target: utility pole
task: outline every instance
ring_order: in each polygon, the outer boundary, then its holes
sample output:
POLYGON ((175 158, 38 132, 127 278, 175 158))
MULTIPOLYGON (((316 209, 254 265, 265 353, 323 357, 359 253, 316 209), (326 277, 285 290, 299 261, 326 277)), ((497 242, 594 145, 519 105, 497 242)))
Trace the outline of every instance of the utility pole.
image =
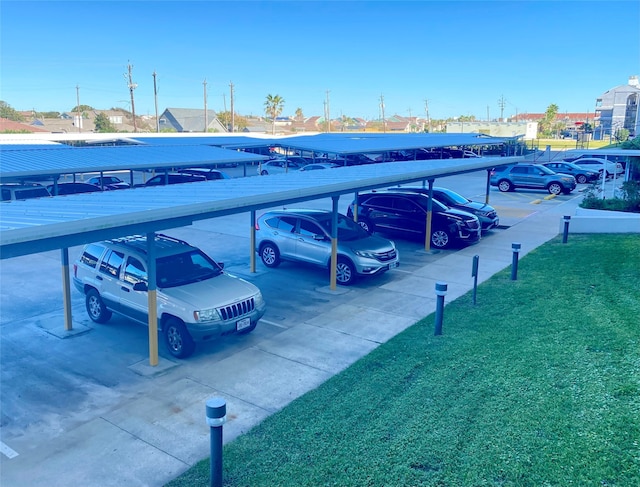
POLYGON ((429 112, 428 99, 425 99, 425 109, 427 121, 427 129, 430 134, 431 131, 431 123, 429 115, 429 112))
POLYGON ((331 132, 331 125, 330 110, 329 95, 330 91, 328 89, 326 92, 326 100, 327 128, 327 132, 331 132))
POLYGON ((231 131, 233 134, 235 125, 234 108, 234 87, 232 82, 230 82, 230 108, 231 114, 230 118, 231 122, 231 131))
POLYGON ((81 120, 82 122, 80 110, 79 91, 79 87, 77 84, 76 88, 77 96, 77 106, 76 110, 77 114, 77 119, 78 131, 80 134, 82 125, 81 120))
POLYGON ((156 126, 156 132, 158 133, 160 132, 159 123, 158 111, 157 94, 156 75, 155 69, 153 73, 154 93, 155 112, 156 126))
POLYGON ((133 66, 130 64, 128 64, 128 78, 126 73, 125 75, 125 79, 128 79, 128 87, 130 91, 131 105, 132 114, 133 120, 134 133, 137 132, 137 128, 135 111, 134 98, 134 91, 137 87, 137 83, 133 83, 132 76, 132 70, 133 66))
POLYGON ((386 133, 386 126, 385 113, 384 98, 382 94, 380 96, 380 104, 382 119, 383 128, 383 132, 386 133))
POLYGON ((500 109, 500 122, 503 122, 504 120, 503 115, 505 104, 505 100, 503 94, 500 99, 498 101, 498 105, 500 109))
POLYGON ((207 91, 206 86, 207 84, 206 77, 203 82, 204 96, 204 130, 205 134, 207 132, 208 124, 207 102, 207 91))

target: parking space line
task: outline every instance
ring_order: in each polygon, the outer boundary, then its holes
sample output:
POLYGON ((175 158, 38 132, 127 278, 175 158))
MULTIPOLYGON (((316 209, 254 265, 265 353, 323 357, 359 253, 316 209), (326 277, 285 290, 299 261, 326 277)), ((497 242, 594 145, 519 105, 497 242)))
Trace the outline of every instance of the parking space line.
POLYGON ((268 324, 276 327, 284 329, 288 329, 288 327, 268 320, 262 319, 260 319, 259 322, 262 323, 268 324))
POLYGON ((3 442, 0 441, 0 452, 8 458, 10 459, 14 458, 18 456, 18 453, 12 449, 3 442))

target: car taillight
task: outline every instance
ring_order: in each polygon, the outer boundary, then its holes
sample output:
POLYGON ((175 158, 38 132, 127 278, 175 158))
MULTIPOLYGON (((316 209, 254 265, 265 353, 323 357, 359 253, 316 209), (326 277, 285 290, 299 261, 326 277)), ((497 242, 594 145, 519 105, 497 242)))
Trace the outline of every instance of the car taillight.
POLYGON ((255 226, 255 230, 258 231, 260 230, 259 224, 257 220, 256 219, 255 226))

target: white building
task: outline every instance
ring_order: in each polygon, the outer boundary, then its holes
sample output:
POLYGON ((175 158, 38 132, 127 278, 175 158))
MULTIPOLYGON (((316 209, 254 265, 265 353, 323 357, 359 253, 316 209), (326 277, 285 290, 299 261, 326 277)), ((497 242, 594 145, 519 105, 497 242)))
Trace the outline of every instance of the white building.
POLYGON ((628 84, 615 87, 607 91, 596 100, 595 116, 596 126, 594 131, 595 139, 598 140, 608 137, 615 137, 616 132, 620 129, 626 129, 632 137, 636 135, 640 132, 640 120, 638 110, 638 105, 640 98, 640 82, 637 75, 629 77, 628 84))

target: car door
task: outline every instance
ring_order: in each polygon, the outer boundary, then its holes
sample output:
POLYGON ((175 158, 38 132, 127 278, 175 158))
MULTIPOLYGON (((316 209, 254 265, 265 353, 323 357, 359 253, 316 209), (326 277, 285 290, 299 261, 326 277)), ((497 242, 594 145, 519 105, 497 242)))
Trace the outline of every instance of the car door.
POLYGON ((132 319, 144 323, 148 323, 148 294, 146 287, 148 284, 146 267, 139 259, 133 256, 127 256, 119 284, 120 288, 120 307, 121 313, 126 315, 132 319), (134 286, 139 283, 144 283, 145 285, 145 290, 134 290, 134 286))
POLYGON ((122 265, 124 261, 124 253, 113 250, 108 250, 101 261, 96 278, 97 283, 99 283, 99 287, 98 291, 102 299, 105 303, 107 307, 113 311, 120 312, 120 286, 119 282, 122 265))
POLYGON ((296 227, 297 221, 296 217, 284 216, 277 216, 267 219, 265 223, 271 228, 273 239, 277 246, 281 256, 284 258, 296 259, 296 236, 294 232, 296 227))
POLYGON ((536 176, 539 171, 535 168, 530 166, 518 166, 511 167, 510 175, 514 185, 517 187, 527 187, 532 188, 539 187, 539 184, 536 180, 536 176))
POLYGON ((393 226, 394 228, 414 234, 424 234, 426 230, 426 212, 418 205, 409 198, 400 196, 394 198, 393 203, 393 226))
POLYGON ((300 218, 295 232, 296 240, 296 255, 299 260, 319 265, 324 265, 328 260, 331 254, 331 243, 325 232, 316 222, 304 218, 300 218))
POLYGON ((389 196, 380 195, 371 197, 361 203, 361 217, 370 221, 376 229, 385 230, 391 230, 396 229, 395 216, 393 206, 393 198, 389 196))

